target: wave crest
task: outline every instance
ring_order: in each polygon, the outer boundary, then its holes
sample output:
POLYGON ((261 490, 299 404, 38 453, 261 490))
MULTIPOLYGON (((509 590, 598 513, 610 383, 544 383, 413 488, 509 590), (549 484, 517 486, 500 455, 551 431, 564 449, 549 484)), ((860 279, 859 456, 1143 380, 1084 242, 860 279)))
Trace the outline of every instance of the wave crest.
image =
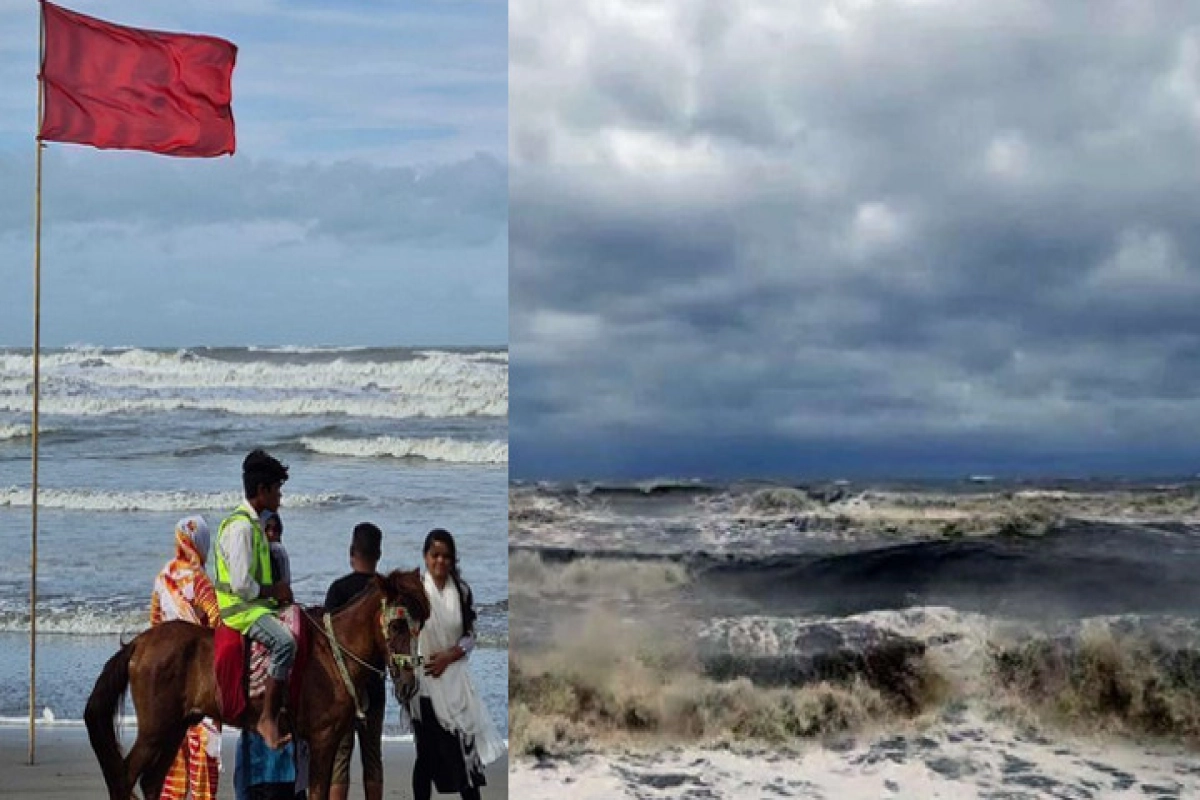
POLYGON ((324 455, 364 458, 412 458, 451 463, 476 464, 505 464, 508 460, 508 444, 502 441, 471 441, 441 437, 429 438, 405 438, 383 436, 367 439, 345 439, 322 437, 307 437, 300 439, 303 446, 312 452, 324 455))
MULTIPOLYGON (((123 492, 119 491, 40 489, 38 495, 38 506, 44 508, 108 512, 149 511, 157 512, 176 511, 220 511, 235 508, 243 500, 238 492, 210 493, 175 491, 123 492)), ((365 502, 365 498, 347 494, 323 493, 288 495, 287 504, 293 507, 331 507, 365 502)), ((30 489, 15 487, 0 489, 0 508, 30 507, 32 501, 30 489)))
POLYGON ((1167 620, 1155 624, 1144 621, 1132 628, 1127 620, 1098 620, 1067 633, 1039 635, 993 646, 988 673, 997 688, 1009 693, 1020 709, 1056 725, 1082 730, 1191 739, 1200 738, 1200 624, 1189 620, 1167 620))
POLYGON ((642 621, 635 625, 598 612, 564 630, 551 652, 510 656, 510 702, 514 747, 519 754, 540 755, 644 740, 731 742, 750 739, 775 743, 841 733, 883 720, 908 718, 938 698, 942 681, 922 655, 905 661, 905 670, 915 680, 898 693, 898 683, 873 685, 866 674, 841 680, 824 680, 801 686, 763 686, 740 674, 725 680, 708 673, 687 632, 642 621))
MULTIPOLYGON (((507 414, 507 363, 488 354, 436 351, 389 353, 368 361, 341 351, 325 352, 326 357, 298 362, 262 354, 255 358, 245 358, 247 351, 239 351, 236 358, 220 358, 197 351, 106 350, 82 347, 43 356, 42 409, 47 413, 80 416, 189 410, 277 416, 344 414, 380 418, 503 416, 507 414)), ((31 363, 27 354, 0 350, 0 412, 27 413, 31 408, 31 363)))

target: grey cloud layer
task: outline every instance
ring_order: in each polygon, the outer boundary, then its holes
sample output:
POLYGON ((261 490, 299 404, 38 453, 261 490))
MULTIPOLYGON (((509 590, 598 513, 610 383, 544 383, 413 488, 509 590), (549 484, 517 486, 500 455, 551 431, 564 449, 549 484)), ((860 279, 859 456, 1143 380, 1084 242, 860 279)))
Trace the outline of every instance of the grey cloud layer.
MULTIPOLYGON (((164 346, 196 344, 501 344, 507 337, 507 18, 500 3, 299 3, 288 0, 217 0, 203 4, 130 4, 115 0, 93 0, 83 12, 145 28, 213 33, 240 46, 233 90, 239 153, 231 159, 187 161, 53 144, 46 150, 43 293, 44 343, 52 346, 75 342, 164 346)), ((0 2, 0 285, 0 344, 30 344, 33 157, 37 47, 37 3, 0 2)))
MULTIPOLYGON (((239 158, 218 161, 182 162, 138 154, 71 152, 55 148, 47 151, 43 253, 43 336, 49 347, 72 343, 182 345, 199 344, 502 344, 507 332, 507 168, 487 155, 423 170, 371 166, 356 162, 322 165, 296 165, 239 158)), ((27 344, 31 328, 29 275, 31 210, 28 193, 9 192, 0 197, 0 270, 9 282, 0 323, 0 342, 27 344)), ((29 165, 0 157, 0 184, 32 187, 29 165)))
MULTIPOLYGON (((922 440, 942 450, 999 447, 1044 452, 1182 444, 1180 431, 1198 426, 1199 344, 1200 30, 1185 3, 780 3, 756 2, 591 3, 559 13, 555 4, 515 3, 512 22, 511 251, 514 475, 565 462, 555 447, 576 452, 576 467, 606 463, 620 442, 634 450, 721 434, 746 440, 864 447, 922 440)), ((676 469, 704 471, 703 457, 690 451, 676 469)))
MULTIPOLYGON (((357 162, 300 165, 240 158, 184 162, 141 155, 76 153, 48 150, 44 191, 48 221, 55 225, 78 223, 99 224, 187 225, 220 223, 285 222, 307 228, 311 235, 374 242, 403 242, 449 246, 479 246, 504 235, 507 219, 507 167, 488 155, 426 169, 375 166, 357 162)), ((0 201, 0 232, 28 229, 31 212, 27 196, 7 191, 0 201)), ((32 186, 32 168, 26 161, 0 157, 0 181, 9 186, 32 186)))

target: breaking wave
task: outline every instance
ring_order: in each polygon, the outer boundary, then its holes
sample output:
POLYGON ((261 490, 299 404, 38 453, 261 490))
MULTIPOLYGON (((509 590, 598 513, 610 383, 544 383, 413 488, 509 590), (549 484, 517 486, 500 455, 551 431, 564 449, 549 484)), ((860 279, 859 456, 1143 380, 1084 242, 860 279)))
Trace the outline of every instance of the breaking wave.
POLYGON ((312 452, 324 455, 363 458, 408 458, 451 463, 478 464, 505 464, 508 460, 508 443, 503 441, 471 441, 443 437, 429 438, 405 438, 383 436, 366 439, 345 439, 322 437, 306 437, 300 440, 305 448, 312 452))
MULTIPOLYGON (((43 356, 42 410, 47 414, 97 415, 195 410, 247 415, 348 415, 379 418, 502 416, 507 414, 507 361, 496 360, 494 353, 380 351, 365 355, 346 351, 312 351, 325 357, 280 355, 264 351, 237 351, 224 358, 208 351, 109 350, 80 347, 43 356)), ((30 394, 31 366, 28 354, 0 350, 0 412, 26 413, 33 407, 30 394)))
MULTIPOLYGON (((31 427, 27 425, 0 425, 0 442, 25 439, 31 437, 31 427)), ((45 432, 45 427, 41 432, 45 432)))
POLYGON ((710 675, 694 643, 684 631, 653 624, 624 624, 609 615, 595 614, 563 631, 554 649, 533 655, 510 655, 510 706, 512 737, 517 754, 542 755, 650 741, 725 743, 754 740, 777 744, 805 738, 830 736, 891 720, 908 719, 939 700, 944 680, 921 654, 899 661, 903 678, 874 683, 867 673, 847 674, 844 680, 818 680, 803 686, 766 686, 740 675, 710 675))
POLYGON ((625 599, 653 596, 678 589, 690 581, 687 569, 683 565, 667 562, 628 562, 584 558, 561 565, 547 564, 538 554, 522 551, 510 552, 509 567, 510 592, 521 597, 580 597, 595 599, 602 597, 619 597, 625 599))
POLYGON ((960 717, 968 706, 1021 727, 1091 734, 1098 732, 1159 738, 1175 742, 1200 742, 1200 622, 1174 617, 1097 617, 1055 630, 961 613, 948 608, 920 608, 811 621, 765 617, 716 620, 697 632, 643 620, 633 623, 594 613, 564 629, 546 651, 511 656, 510 691, 513 736, 518 755, 560 754, 652 742, 712 744, 755 741, 778 745, 877 728, 903 728, 911 720, 960 717))
MULTIPOLYGON (((135 634, 149 627, 149 603, 148 599, 143 608, 116 610, 90 608, 79 605, 67 608, 58 608, 39 605, 37 620, 38 634, 69 634, 77 636, 92 636, 122 634, 135 634)), ((0 632, 28 632, 30 627, 28 609, 18 611, 12 610, 0 611, 0 632)))
MULTIPOLYGON (((225 510, 235 507, 243 500, 238 492, 211 493, 178 491, 118 492, 86 490, 39 489, 38 505, 42 508, 108 512, 147 511, 157 512, 176 511, 202 511, 225 510)), ((323 508, 351 505, 366 502, 366 498, 348 494, 324 493, 320 494, 289 494, 287 502, 290 507, 323 508)), ((0 508, 30 507, 31 493, 28 488, 9 487, 0 490, 0 508)))

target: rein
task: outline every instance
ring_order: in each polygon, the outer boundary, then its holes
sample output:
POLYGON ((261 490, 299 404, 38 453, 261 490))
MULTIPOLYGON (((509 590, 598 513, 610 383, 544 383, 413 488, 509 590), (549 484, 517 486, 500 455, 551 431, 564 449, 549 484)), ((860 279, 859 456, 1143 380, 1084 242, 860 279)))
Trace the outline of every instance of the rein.
MULTIPOLYGON (((333 628, 332 615, 327 611, 323 616, 324 627, 314 619, 307 609, 301 606, 301 613, 318 631, 325 635, 329 642, 342 680, 354 704, 356 715, 359 720, 365 719, 365 715, 342 655, 346 655, 385 681, 388 675, 386 667, 382 669, 367 662, 338 642, 333 628)), ((387 652, 393 664, 399 668, 413 668, 423 663, 424 659, 416 653, 419 626, 409 621, 411 647, 414 652, 409 655, 387 652)), ((380 624, 386 651, 388 638, 388 627, 393 620, 407 618, 406 609, 402 606, 392 606, 385 600, 381 601, 380 624)))

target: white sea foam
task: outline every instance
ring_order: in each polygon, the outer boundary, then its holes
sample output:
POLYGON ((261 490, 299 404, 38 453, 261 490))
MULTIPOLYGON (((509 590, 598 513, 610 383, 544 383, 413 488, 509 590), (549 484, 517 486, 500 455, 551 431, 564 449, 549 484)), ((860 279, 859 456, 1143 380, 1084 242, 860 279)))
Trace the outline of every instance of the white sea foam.
MULTIPOLYGON (((37 620, 38 634, 68 634, 78 636, 93 636, 123 634, 135 634, 149 627, 148 602, 146 608, 136 610, 118 611, 99 610, 79 605, 66 608, 47 607, 44 603, 39 605, 37 620)), ((0 632, 28 632, 30 627, 28 608, 0 611, 0 632)))
POLYGON ((1200 793, 1200 775, 1194 765, 1194 755, 1180 746, 1067 737, 1050 740, 1031 735, 971 712, 962 721, 941 721, 922 730, 883 733, 834 749, 814 744, 790 753, 768 750, 738 752, 729 748, 675 747, 655 751, 589 755, 560 760, 515 759, 510 768, 511 795, 536 800, 562 797, 565 784, 575 800, 598 798, 776 797, 931 798, 970 800, 977 798, 1096 798, 1193 797, 1200 793))
MULTIPOLYGON (((114 492, 82 489, 43 489, 38 492, 38 505, 42 508, 94 511, 205 511, 231 509, 243 500, 237 492, 220 493, 151 491, 114 492)), ((287 501, 288 507, 316 507, 342 505, 360 502, 362 498, 347 494, 323 493, 319 494, 288 494, 287 501)), ((31 507, 31 493, 28 488, 9 487, 0 489, 0 508, 31 507)))
MULTIPOLYGON (((35 725, 39 727, 83 727, 85 723, 82 719, 68 719, 58 718, 49 707, 44 707, 42 715, 35 717, 35 725), (47 711, 51 713, 49 717, 45 716, 47 711)), ((28 717, 17 717, 1 716, 0 721, 0 727, 24 727, 28 725, 29 721, 28 717)))
MULTIPOLYGON (((28 438, 31 434, 31 427, 28 425, 0 425, 0 442, 28 438)), ((47 428, 40 428, 42 433, 46 433, 47 428)))
MULTIPOLYGON (((293 416, 338 415, 387 419, 464 417, 471 416, 504 416, 507 412, 507 397, 407 397, 394 395, 375 397, 325 395, 316 396, 244 398, 225 395, 195 396, 166 394, 158 396, 126 397, 106 397, 54 396, 42 397, 41 413, 77 416, 95 416, 117 414, 163 413, 179 411, 205 411, 258 416, 293 416)), ((22 396, 0 395, 0 412, 30 413, 33 400, 22 396)))
MULTIPOLYGON (((226 361, 184 351, 170 353, 137 349, 120 351, 73 349, 43 357, 42 411, 52 414, 89 415, 197 410, 256 415, 293 415, 338 414, 381 418, 495 416, 507 415, 507 363, 491 357, 497 355, 428 351, 397 360, 367 361, 339 358, 327 362, 298 364, 272 360, 226 361)), ((24 413, 31 411, 31 365, 28 355, 0 351, 0 411, 24 413)))
POLYGON ((505 464, 508 459, 508 444, 502 441, 467 441, 441 437, 422 438, 377 437, 366 439, 345 439, 321 437, 306 437, 300 441, 310 451, 325 455, 364 458, 419 458, 431 461, 476 464, 505 464))

